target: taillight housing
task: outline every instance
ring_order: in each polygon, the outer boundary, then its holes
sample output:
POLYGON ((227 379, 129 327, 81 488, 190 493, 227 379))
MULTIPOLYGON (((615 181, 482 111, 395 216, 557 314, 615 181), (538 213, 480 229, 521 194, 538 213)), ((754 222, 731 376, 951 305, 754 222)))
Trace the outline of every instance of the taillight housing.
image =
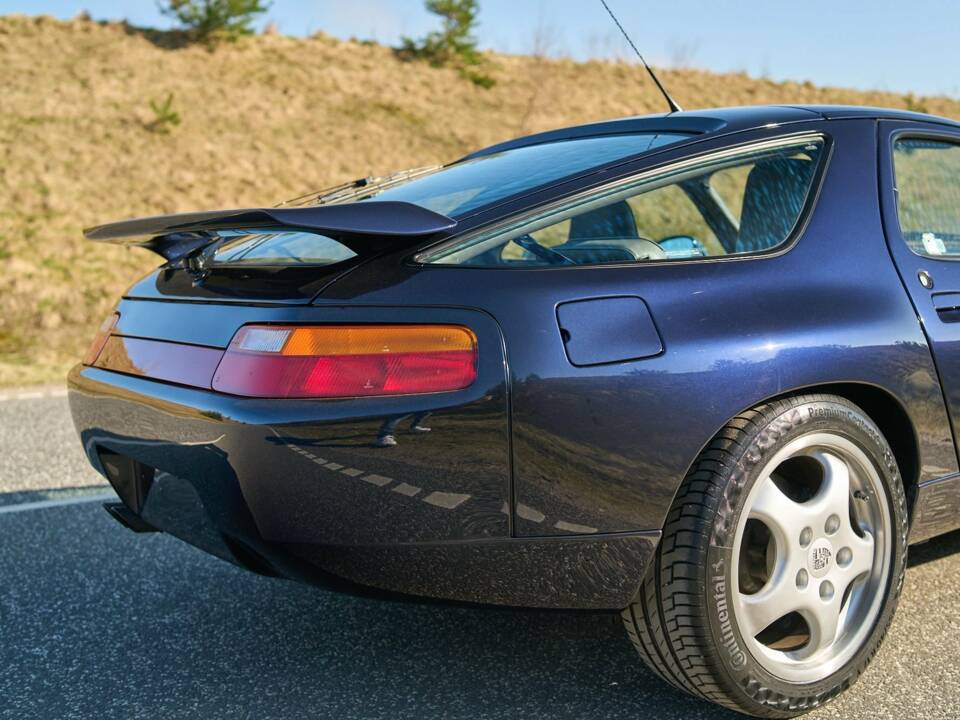
POLYGON ((108 340, 120 317, 119 313, 113 312, 104 320, 98 329, 87 351, 82 360, 83 365, 94 365, 108 340))
POLYGON ((339 325, 305 326, 246 325, 236 333, 216 370, 212 384, 214 390, 239 396, 273 398, 338 398, 422 394, 454 391, 469 387, 477 378, 477 335, 462 325, 426 325, 339 325))

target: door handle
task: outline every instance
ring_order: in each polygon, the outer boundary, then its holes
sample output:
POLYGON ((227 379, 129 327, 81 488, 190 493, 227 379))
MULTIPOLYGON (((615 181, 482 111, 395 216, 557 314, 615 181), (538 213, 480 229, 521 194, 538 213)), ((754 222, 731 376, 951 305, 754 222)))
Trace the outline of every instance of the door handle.
POLYGON ((933 295, 932 300, 933 306, 941 320, 945 322, 960 322, 960 292, 947 292, 933 295))

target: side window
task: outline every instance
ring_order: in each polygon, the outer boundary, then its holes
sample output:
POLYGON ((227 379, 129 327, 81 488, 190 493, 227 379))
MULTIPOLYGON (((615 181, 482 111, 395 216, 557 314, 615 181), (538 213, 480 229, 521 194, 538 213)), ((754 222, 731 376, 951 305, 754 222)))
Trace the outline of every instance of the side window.
POLYGON ((894 147, 894 164, 898 215, 901 231, 910 249, 918 254, 932 257, 945 256, 960 257, 960 145, 940 141, 912 138, 896 140, 894 147))
POLYGON ((763 145, 733 154, 727 152, 660 172, 653 177, 603 190, 536 217, 439 248, 423 259, 427 263, 490 266, 590 265, 690 259, 764 253, 786 243, 799 220, 824 155, 822 138, 763 145))
POLYGON ((724 251, 715 234, 694 201, 678 184, 670 184, 657 189, 635 195, 626 201, 633 212, 637 222, 638 234, 643 238, 658 238, 668 257, 673 253, 679 256, 692 252, 694 248, 703 250, 703 255, 723 254, 724 251), (698 244, 687 243, 688 247, 685 249, 679 238, 690 238, 698 244))
POLYGON ((744 192, 748 176, 754 165, 741 165, 735 167, 719 170, 711 176, 711 185, 720 197, 726 207, 730 209, 736 223, 740 223, 740 212, 742 208, 744 192))

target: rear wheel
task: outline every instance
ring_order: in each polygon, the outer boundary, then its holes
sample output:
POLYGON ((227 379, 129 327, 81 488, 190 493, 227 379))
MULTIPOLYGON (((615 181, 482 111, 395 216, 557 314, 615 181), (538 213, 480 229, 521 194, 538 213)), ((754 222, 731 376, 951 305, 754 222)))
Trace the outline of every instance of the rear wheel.
POLYGON ((906 557, 907 514, 903 487, 889 445, 869 417, 852 403, 835 396, 805 395, 763 405, 734 418, 700 456, 681 486, 667 519, 663 537, 637 599, 623 614, 627 630, 645 663, 674 686, 738 711, 762 717, 790 717, 821 705, 850 686, 869 663, 890 624, 902 583, 906 557))

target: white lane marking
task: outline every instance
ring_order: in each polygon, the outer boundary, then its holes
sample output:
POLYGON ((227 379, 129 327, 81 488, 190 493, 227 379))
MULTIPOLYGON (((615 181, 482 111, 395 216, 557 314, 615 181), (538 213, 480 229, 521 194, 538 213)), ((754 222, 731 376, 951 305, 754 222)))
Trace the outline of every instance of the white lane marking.
POLYGON ((343 468, 344 466, 340 464, 333 462, 326 464, 325 467, 331 470, 339 470, 343 468))
POLYGON ((426 496, 423 501, 433 505, 447 509, 453 509, 470 499, 471 495, 436 491, 426 496))
POLYGON ((573 523, 570 523, 560 520, 555 523, 554 527, 559 530, 574 533, 586 534, 597 533, 598 529, 573 523))
POLYGON ((67 390, 64 388, 59 388, 41 389, 25 390, 0 393, 0 402, 49 398, 61 398, 67 396, 67 390))
POLYGON ((368 474, 361 479, 379 487, 383 487, 393 482, 393 479, 388 477, 375 474, 368 474))
POLYGON ((536 509, 518 502, 517 507, 517 514, 520 518, 537 523, 542 523, 546 518, 545 514, 536 509))
POLYGON ((356 477, 360 475, 364 474, 365 470, 349 467, 340 470, 341 473, 346 475, 350 477, 356 477))
POLYGON ((76 496, 74 497, 30 502, 0 506, 0 514, 7 514, 65 506, 88 503, 103 502, 108 502, 112 500, 117 500, 118 496, 114 493, 103 493, 105 494, 76 496))
POLYGON ((392 491, 409 497, 413 497, 420 493, 421 488, 402 482, 393 488, 392 491))

